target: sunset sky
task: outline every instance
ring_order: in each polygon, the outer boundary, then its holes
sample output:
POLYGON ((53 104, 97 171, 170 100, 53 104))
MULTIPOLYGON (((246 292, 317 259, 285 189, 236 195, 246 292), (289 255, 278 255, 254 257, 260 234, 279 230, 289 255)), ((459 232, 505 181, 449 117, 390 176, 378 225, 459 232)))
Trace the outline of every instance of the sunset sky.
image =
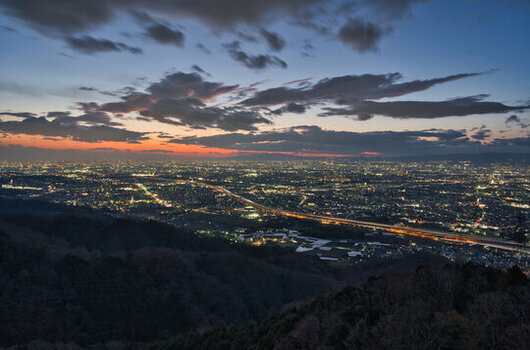
POLYGON ((143 157, 162 155, 223 157, 242 153, 291 154, 306 156, 389 156, 497 152, 530 153, 530 0, 253 0, 0 0, 0 159, 83 159, 143 157))

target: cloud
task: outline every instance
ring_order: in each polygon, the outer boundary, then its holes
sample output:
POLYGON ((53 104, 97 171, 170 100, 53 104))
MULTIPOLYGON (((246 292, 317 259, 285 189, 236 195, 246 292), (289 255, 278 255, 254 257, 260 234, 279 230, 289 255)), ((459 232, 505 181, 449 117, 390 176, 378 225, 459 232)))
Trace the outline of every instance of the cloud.
POLYGON ((201 76, 195 73, 186 73, 179 72, 165 76, 160 82, 153 84, 146 89, 154 98, 169 98, 192 97, 197 98, 202 100, 214 98, 220 95, 228 93, 236 89, 239 85, 225 85, 222 83, 205 81, 201 76))
POLYGON ((208 76, 210 76, 212 75, 204 70, 204 69, 197 65, 192 65, 191 69, 196 72, 199 73, 204 74, 208 76))
POLYGON ((480 130, 475 133, 476 134, 471 135, 471 138, 477 140, 484 140, 488 138, 489 138, 491 131, 490 129, 480 129, 480 130))
POLYGON ((85 123, 89 125, 95 125, 118 126, 122 126, 123 124, 113 121, 110 116, 106 113, 93 108, 85 109, 85 114, 77 116, 71 116, 71 112, 48 112, 46 116, 48 118, 54 118, 54 122, 63 125, 76 125, 81 122, 85 123))
POLYGON ((510 116, 506 119, 505 123, 519 123, 521 122, 520 118, 516 115, 512 115, 510 116))
POLYGON ((323 4, 324 0, 256 0, 252 1, 240 0, 202 0, 198 1, 178 0, 171 1, 163 0, 138 0, 130 1, 112 0, 80 0, 76 1, 54 0, 0 0, 0 6, 4 7, 7 14, 22 19, 37 29, 46 32, 53 32, 66 33, 84 31, 107 23, 114 18, 117 11, 148 11, 162 15, 182 18, 189 17, 194 17, 215 28, 229 28, 241 23, 252 24, 259 24, 268 16, 274 14, 294 14, 313 6, 323 4))
POLYGON ((113 2, 84 0, 78 1, 66 2, 62 0, 28 0, 24 1, 12 0, 0 0, 0 6, 4 7, 7 14, 25 21, 38 30, 47 33, 52 32, 69 33, 89 29, 106 23, 112 19, 114 10, 113 6, 113 2))
POLYGON ((267 42, 270 49, 274 51, 280 51, 285 47, 286 43, 284 39, 279 34, 268 31, 263 28, 261 28, 260 33, 262 36, 267 42))
POLYGON ((259 54, 261 55, 251 55, 241 50, 239 41, 233 41, 232 43, 228 43, 223 45, 223 46, 227 51, 230 55, 232 59, 243 64, 246 67, 252 69, 259 70, 274 66, 286 69, 288 64, 276 56, 259 54))
POLYGON ((491 142, 492 146, 505 147, 520 147, 524 149, 527 153, 530 149, 530 137, 526 136, 528 137, 524 137, 505 139, 496 139, 491 142))
POLYGON ((349 46, 362 53, 377 50, 377 46, 382 37, 392 32, 396 21, 407 15, 410 15, 410 11, 413 4, 428 1, 426 0, 363 0, 357 4, 359 8, 367 9, 372 13, 371 18, 376 20, 377 22, 366 20, 359 18, 349 18, 347 22, 340 28, 337 36, 340 41, 349 46))
MULTIPOLYGON (((386 27, 391 28, 390 22, 400 18, 409 13, 411 5, 422 0, 340 0, 336 1, 320 0, 181 0, 78 0, 74 1, 60 0, 0 0, 0 6, 5 14, 20 19, 41 33, 54 38, 69 37, 100 28, 119 17, 123 13, 130 14, 144 26, 148 23, 152 24, 146 34, 160 43, 181 45, 183 36, 180 31, 172 29, 164 23, 153 18, 157 16, 173 21, 193 19, 199 21, 216 32, 238 30, 242 27, 258 28, 275 20, 281 20, 313 31, 326 36, 337 32, 337 24, 361 9, 369 9, 362 14, 386 22, 386 27)), ((353 18, 340 28, 338 38, 343 42, 363 52, 374 48, 381 35, 388 31, 381 31, 380 26, 371 22, 353 18)), ((271 49, 278 51, 284 47, 284 41, 278 34, 265 31, 259 32, 266 40, 271 49)), ((242 40, 253 39, 249 36, 242 35, 242 40)))
POLYGON ((79 88, 79 90, 84 91, 88 91, 92 92, 94 91, 98 91, 98 89, 91 87, 87 87, 83 86, 79 88))
POLYGON ((249 42, 255 43, 258 42, 258 38, 252 34, 248 32, 239 30, 236 33, 237 37, 244 41, 249 42))
POLYGON ((146 93, 134 92, 121 97, 122 101, 103 104, 100 108, 103 111, 115 113, 126 113, 143 110, 157 101, 164 98, 172 98, 176 99, 183 98, 194 98, 200 100, 208 100, 233 91, 238 88, 238 85, 225 85, 222 83, 205 81, 198 73, 189 73, 177 72, 166 76, 158 82, 154 83, 147 87, 146 93))
POLYGON ((117 52, 125 50, 130 52, 134 54, 142 54, 142 49, 136 47, 132 47, 120 42, 116 42, 105 39, 97 39, 88 35, 80 37, 67 37, 66 41, 70 48, 77 51, 82 53, 91 55, 100 52, 108 52, 115 51, 117 52))
POLYGON ((491 145, 473 141, 466 137, 465 130, 450 130, 437 129, 414 131, 399 131, 357 132, 324 130, 317 126, 296 126, 288 129, 245 134, 241 133, 234 133, 200 137, 195 136, 172 139, 170 143, 197 145, 242 151, 261 152, 284 152, 326 154, 341 154, 353 156, 370 153, 379 153, 386 156, 462 153, 469 153, 489 151, 525 151, 524 147, 528 147, 528 139, 512 139, 508 141, 495 140, 491 145))
MULTIPOLYGON (((400 101, 378 102, 379 99, 398 97, 412 93, 426 90, 436 85, 484 74, 489 72, 482 73, 464 73, 431 79, 400 82, 402 76, 398 73, 380 74, 348 75, 323 79, 313 84, 307 83, 294 87, 285 85, 255 92, 253 96, 240 102, 244 106, 260 106, 265 107, 283 104, 287 105, 293 103, 307 107, 314 105, 328 104, 328 107, 322 107, 319 116, 323 117, 332 116, 353 116, 358 120, 368 120, 377 115, 403 119, 414 118, 437 118, 455 116, 464 116, 476 114, 490 114, 526 110, 530 106, 509 106, 498 102, 484 101, 487 95, 481 95, 452 99, 444 101, 400 101)), ((286 110, 281 108, 272 112, 280 114, 286 110)))
POLYGON ((271 122, 256 112, 235 107, 209 107, 198 99, 189 98, 173 99, 166 98, 158 101, 146 109, 141 111, 140 114, 145 117, 150 117, 160 122, 169 124, 187 126, 200 129, 207 128, 217 128, 228 131, 247 130, 257 130, 256 124, 270 124, 271 122))
POLYGON ((307 109, 306 106, 299 104, 294 103, 290 103, 278 109, 272 111, 270 112, 276 115, 280 115, 286 113, 292 113, 301 114, 305 113, 306 109, 307 109))
POLYGON ((36 115, 36 114, 28 112, 0 112, 0 116, 8 116, 22 118, 28 118, 35 117, 36 115))
POLYGON ((30 117, 20 121, 10 121, 0 122, 0 131, 12 134, 19 134, 38 135, 50 137, 55 137, 70 138, 77 141, 93 143, 105 141, 124 142, 136 142, 147 139, 146 133, 126 130, 108 126, 109 123, 100 123, 91 116, 84 115, 78 119, 64 115, 55 118, 50 121, 45 117, 30 117), (83 125, 79 122, 85 122, 91 125, 83 125))
MULTIPOLYGON (((506 119, 505 123, 509 125, 510 128, 510 124, 514 124, 518 125, 521 129, 525 129, 528 128, 529 124, 525 123, 516 115, 512 115, 506 119)), ((530 107, 528 107, 526 108, 530 108, 530 107)))
POLYGON ((151 104, 155 101, 149 94, 139 93, 134 93, 120 97, 123 100, 119 102, 111 102, 103 104, 100 109, 107 112, 118 113, 127 113, 140 110, 151 104))
POLYGON ((369 99, 377 99, 402 96, 407 94, 426 90, 438 84, 444 83, 470 77, 476 76, 485 73, 464 73, 438 78, 423 80, 416 80, 408 82, 398 83, 402 78, 401 74, 397 73, 375 75, 371 74, 355 75, 348 75, 322 79, 316 83, 293 88, 282 86, 260 91, 250 98, 241 102, 241 104, 246 106, 271 105, 281 104, 291 102, 304 102, 308 103, 331 102, 339 104, 347 104, 369 99))
POLYGON ((212 53, 211 50, 208 49, 204 44, 200 43, 198 43, 197 45, 196 43, 196 48, 203 52, 203 53, 210 54, 212 53))
POLYGON ((490 144, 483 144, 469 139, 466 135, 465 130, 450 130, 437 129, 414 131, 395 131, 359 132, 324 130, 317 126, 296 126, 288 129, 245 134, 239 133, 198 137, 197 136, 177 138, 170 141, 171 143, 197 145, 242 151, 259 152, 282 152, 328 154, 342 154, 355 156, 363 154, 374 153, 391 156, 461 153, 469 153, 489 151, 501 151, 525 152, 524 147, 528 145, 528 139, 495 140, 490 144))
POLYGON ((323 24, 320 23, 314 20, 314 18, 308 18, 302 17, 300 18, 296 18, 291 21, 291 23, 300 27, 308 29, 320 35, 327 36, 332 30, 331 26, 323 24))
POLYGON ((165 77, 147 87, 145 93, 135 92, 122 96, 121 101, 106 103, 100 106, 94 105, 84 108, 93 112, 98 111, 103 112, 120 113, 139 112, 141 121, 157 121, 163 123, 200 129, 209 128, 216 128, 228 131, 247 130, 256 130, 258 124, 270 124, 271 122, 257 111, 239 106, 211 106, 207 104, 217 97, 237 90, 239 85, 226 85, 222 83, 206 81, 198 73, 188 73, 176 72, 165 77))
POLYGON ((181 47, 184 41, 184 35, 181 31, 172 29, 165 25, 160 23, 154 24, 147 27, 145 34, 147 36, 161 44, 170 44, 175 45, 181 47))
POLYGON ((340 28, 338 35, 339 40, 346 44, 351 46, 360 52, 374 51, 377 47, 377 44, 384 32, 380 27, 371 22, 365 22, 359 19, 349 19, 347 23, 340 28))
POLYGON ((318 116, 328 116, 339 115, 346 116, 351 115, 356 116, 361 120, 369 119, 376 115, 402 119, 421 118, 429 119, 456 116, 465 116, 479 114, 491 114, 522 110, 530 108, 530 106, 508 106, 497 102, 481 101, 487 96, 485 95, 451 99, 446 101, 400 101, 386 102, 364 101, 353 104, 351 108, 347 109, 341 108, 324 108, 324 112, 318 116))
POLYGON ((426 2, 429 0, 364 0, 364 5, 373 10, 377 14, 382 17, 389 19, 398 19, 403 17, 409 14, 412 5, 416 3, 426 2))

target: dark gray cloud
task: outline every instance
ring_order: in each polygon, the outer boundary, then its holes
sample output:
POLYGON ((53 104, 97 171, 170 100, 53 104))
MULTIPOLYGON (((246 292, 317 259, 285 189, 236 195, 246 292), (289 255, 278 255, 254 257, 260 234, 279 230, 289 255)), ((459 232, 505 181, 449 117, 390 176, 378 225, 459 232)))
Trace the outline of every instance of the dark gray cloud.
POLYGON ((36 115, 36 114, 28 112, 0 112, 0 116, 8 116, 22 118, 28 118, 35 117, 36 115))
POLYGON ((287 68, 287 63, 282 60, 276 56, 259 54, 261 55, 252 55, 245 52, 241 49, 239 41, 235 41, 223 45, 233 60, 239 62, 248 68, 258 70, 264 69, 268 67, 274 67, 287 68))
MULTIPOLYGON (((392 32, 396 21, 407 15, 410 15, 410 11, 413 4, 429 0, 362 0, 357 5, 372 12, 372 21, 364 20, 360 18, 351 18, 340 28, 337 36, 340 41, 349 46, 362 53, 377 50, 377 46, 382 37, 392 32)), ((347 2, 345 6, 351 6, 347 2)))
MULTIPOLYGON (((82 86, 78 88, 80 89, 78 90, 89 92, 96 92, 103 95, 108 96, 114 96, 112 97, 118 96, 119 92, 106 91, 97 89, 98 88, 83 86, 82 86)), ((129 88, 127 87, 125 88, 121 90, 128 90, 129 88)))
POLYGON ((502 139, 503 138, 493 140, 491 144, 492 146, 505 147, 520 147, 526 150, 526 152, 530 151, 530 137, 526 136, 528 137, 520 137, 516 138, 502 139))
POLYGON ((292 88, 284 86, 263 90, 258 92, 252 97, 241 102, 241 104, 248 106, 255 106, 259 105, 264 106, 281 104, 291 102, 303 102, 307 103, 330 102, 341 104, 349 104, 364 100, 396 97, 415 92, 423 91, 439 84, 479 75, 484 73, 464 73, 438 78, 398 83, 402 78, 401 74, 397 73, 390 73, 377 75, 370 74, 356 75, 348 75, 323 79, 313 84, 307 84, 301 87, 292 88))
POLYGON ((292 20, 291 23, 300 27, 308 29, 320 35, 327 36, 332 30, 331 26, 329 25, 320 23, 312 18, 300 17, 302 18, 297 18, 292 20))
POLYGON ((528 138, 505 140, 496 140, 490 145, 471 140, 466 137, 465 130, 449 130, 435 129, 419 131, 387 131, 359 133, 355 132, 324 130, 317 126, 296 126, 285 130, 243 134, 237 133, 200 137, 186 137, 174 139, 169 142, 173 143, 197 145, 243 151, 266 152, 282 152, 328 154, 360 155, 364 152, 377 152, 387 156, 434 154, 463 153, 491 151, 525 151, 525 147, 528 147, 528 138))
POLYGON ((508 126, 509 128, 511 124, 514 124, 518 126, 522 129, 524 129, 528 128, 529 124, 528 123, 524 123, 517 115, 512 115, 506 119, 505 123, 509 125, 508 126))
POLYGON ((304 42, 303 49, 309 51, 314 50, 314 47, 311 41, 311 40, 306 39, 305 41, 304 39, 304 42))
POLYGON ((490 137, 491 131, 490 129, 481 129, 477 131, 477 132, 470 136, 472 139, 479 140, 484 140, 490 137))
POLYGON ((79 118, 62 115, 50 121, 45 117, 30 117, 20 121, 0 121, 0 131, 12 134, 19 134, 38 135, 52 137, 70 138, 77 141, 93 143, 105 141, 126 142, 136 142, 147 139, 146 133, 130 131, 125 129, 121 129, 105 125, 110 123, 105 122, 102 124, 97 121, 97 117, 85 115, 79 118), (90 125, 84 125, 80 122, 84 122, 90 125))
POLYGON ((261 28, 260 33, 265 40, 266 40, 268 45, 270 49, 276 51, 280 51, 285 47, 286 43, 283 37, 276 33, 265 30, 267 29, 261 28))
POLYGON ((293 103, 290 103, 278 109, 272 111, 270 112, 276 115, 281 115, 285 113, 292 113, 301 114, 305 113, 306 109, 307 109, 305 105, 293 103))
POLYGON ((103 104, 100 109, 104 111, 116 113, 125 113, 142 110, 153 104, 157 101, 164 98, 172 98, 176 99, 189 97, 201 100, 208 100, 233 91, 239 87, 236 85, 225 85, 222 83, 205 81, 198 73, 190 73, 176 72, 165 77, 159 81, 148 86, 145 93, 134 92, 121 97, 122 101, 103 104))
POLYGON ((98 89, 91 87, 89 87, 83 86, 79 88, 79 90, 84 91, 90 91, 90 92, 94 91, 98 91, 98 89))
POLYGON ((212 53, 210 49, 207 48, 204 44, 200 43, 199 43, 195 45, 197 46, 196 47, 201 51, 207 54, 211 54, 212 53))
POLYGON ((219 107, 209 106, 205 103, 218 96, 238 90, 238 85, 224 85, 223 83, 206 81, 198 73, 186 73, 178 72, 166 76, 158 82, 154 83, 147 87, 145 93, 135 92, 121 97, 121 101, 107 103, 100 106, 89 106, 84 108, 85 110, 117 113, 139 112, 143 121, 157 121, 163 123, 194 128, 217 128, 228 131, 247 130, 256 130, 256 125, 272 123, 258 112, 251 109, 237 106, 219 107))
POLYGON ((360 52, 372 51, 376 50, 378 42, 384 33, 384 30, 377 25, 371 22, 366 22, 359 19, 349 19, 347 23, 340 28, 338 35, 339 40, 346 44, 351 46, 360 52))
POLYGON ((122 101, 118 102, 112 102, 106 103, 101 106, 101 110, 108 112, 117 113, 127 113, 140 110, 151 104, 155 101, 150 95, 141 93, 133 93, 121 97, 122 101))
POLYGON ((220 28, 232 27, 240 23, 257 24, 261 22, 267 17, 274 14, 294 14, 313 6, 324 3, 324 0, 256 0, 252 1, 242 0, 199 0, 195 1, 183 0, 170 1, 166 0, 80 0, 73 1, 65 0, 0 0, 0 6, 3 6, 7 14, 26 21, 36 29, 46 32, 57 32, 65 34, 87 30, 107 23, 115 17, 117 11, 136 11, 140 13, 144 11, 149 11, 167 16, 174 16, 178 18, 194 17, 213 27, 220 28))
POLYGON ((170 139, 175 138, 169 134, 162 133, 157 136, 157 137, 161 139, 170 139))
POLYGON ((46 118, 60 118, 67 117, 71 116, 71 112, 67 111, 53 111, 46 113, 46 118))
POLYGON ((122 126, 123 124, 115 121, 106 113, 95 110, 91 110, 93 111, 88 111, 84 114, 77 116, 71 116, 69 112, 51 112, 47 114, 47 118, 55 118, 54 121, 55 122, 62 125, 76 125, 81 122, 90 125, 122 126))
POLYGON ((485 129, 487 128, 486 125, 482 124, 484 125, 482 125, 479 127, 474 127, 469 130, 469 131, 473 131, 485 129))
POLYGON ((512 115, 510 116, 506 119, 505 123, 519 123, 521 122, 520 118, 516 115, 512 115))
POLYGON ((198 99, 188 98, 174 99, 166 98, 158 101, 144 110, 140 111, 140 114, 145 117, 149 117, 160 122, 175 125, 187 126, 200 129, 209 128, 217 128, 228 131, 247 130, 257 130, 256 124, 271 124, 269 120, 263 117, 257 112, 245 109, 234 107, 209 107, 198 99))
POLYGON ((181 47, 184 41, 184 34, 180 31, 169 27, 163 24, 159 23, 158 24, 154 24, 147 27, 146 30, 145 35, 158 42, 162 44, 170 44, 175 45, 181 47))
POLYGON ((109 52, 114 51, 118 52, 123 50, 128 51, 134 54, 142 54, 142 48, 132 47, 120 42, 116 42, 105 39, 98 39, 88 35, 85 35, 80 37, 68 37, 65 39, 70 48, 79 52, 86 54, 94 54, 100 52, 109 52))
POLYGON ((509 106, 496 102, 482 101, 487 95, 474 96, 454 99, 443 101, 400 101, 386 102, 364 101, 356 103, 350 108, 324 108, 320 116, 331 116, 335 115, 350 116, 356 116, 361 120, 371 119, 375 114, 389 117, 402 119, 417 118, 425 118, 429 119, 456 116, 465 116, 479 114, 484 114, 505 113, 513 111, 518 111, 530 108, 530 106, 509 106))
POLYGON ((88 142, 114 141, 121 142, 136 142, 147 139, 146 133, 130 131, 125 129, 115 128, 115 126, 120 126, 123 124, 113 121, 109 114, 98 110, 99 106, 95 103, 79 103, 79 107, 84 113, 75 117, 68 111, 52 111, 43 116, 37 117, 34 113, 24 112, 16 113, 6 112, 0 113, 0 115, 11 116, 16 116, 24 119, 21 121, 0 121, 0 131, 12 134, 20 134, 39 135, 51 138, 57 137, 66 138, 70 138, 77 141, 88 142))
MULTIPOLYGON (((43 34, 55 37, 68 37, 98 28, 117 18, 120 13, 129 13, 143 25, 150 23, 155 25, 147 32, 148 36, 164 44, 170 43, 180 45, 182 33, 155 19, 156 16, 174 20, 193 18, 200 21, 216 31, 246 27, 257 28, 274 20, 286 20, 292 24, 306 28, 326 36, 337 32, 337 23, 342 23, 346 17, 358 12, 359 8, 369 9, 364 13, 384 24, 386 29, 391 27, 389 23, 409 13, 411 5, 422 0, 341 0, 335 1, 319 0, 183 0, 36 0, 0 0, 0 5, 6 14, 24 21, 43 34)), ((360 51, 372 50, 383 33, 378 24, 354 19, 344 25, 340 30, 338 38, 348 45, 352 46, 360 51)), ((272 49, 280 50, 284 44, 279 35, 265 31, 261 33, 266 39, 272 49)), ((252 40, 252 36, 242 35, 241 40, 252 40)))
POLYGON ((199 73, 204 74, 208 76, 210 76, 212 75, 204 70, 204 69, 197 65, 192 65, 191 69, 196 72, 199 73))
POLYGON ((4 7, 7 14, 16 17, 25 21, 38 30, 47 33, 51 32, 70 33, 88 29, 104 24, 111 20, 113 16, 114 6, 115 1, 86 0, 76 1, 54 0, 27 0, 23 1, 13 0, 0 0, 0 6, 4 7))
POLYGON ((416 3, 426 2, 429 0, 363 0, 363 4, 369 8, 373 9, 376 14, 383 17, 387 19, 398 19, 409 14, 412 6, 416 3))
POLYGON ((154 98, 169 98, 192 97, 200 99, 210 99, 230 92, 236 89, 239 85, 224 85, 223 83, 206 81, 199 75, 195 73, 186 73, 179 72, 165 76, 160 82, 158 82, 153 84, 146 89, 154 98))
POLYGON ((238 30, 236 33, 237 37, 242 40, 246 42, 250 42, 254 43, 258 42, 258 38, 253 34, 250 33, 246 31, 238 30))
MULTIPOLYGON (((451 99, 446 101, 403 101, 377 102, 378 99, 398 97, 412 93, 426 90, 436 85, 479 75, 484 73, 465 73, 424 80, 417 80, 406 82, 399 82, 402 78, 399 73, 391 73, 383 75, 366 74, 362 75, 349 75, 323 79, 313 84, 307 84, 295 87, 281 86, 259 91, 239 104, 246 106, 260 106, 264 107, 294 103, 307 107, 324 103, 338 105, 338 107, 324 107, 318 116, 352 116, 359 120, 367 120, 376 115, 405 119, 410 118, 437 118, 455 116, 464 116, 476 114, 504 113, 528 109, 530 106, 509 106, 497 102, 483 101, 488 95, 482 95, 451 99)), ((286 110, 283 107, 273 111, 279 115, 286 110)))

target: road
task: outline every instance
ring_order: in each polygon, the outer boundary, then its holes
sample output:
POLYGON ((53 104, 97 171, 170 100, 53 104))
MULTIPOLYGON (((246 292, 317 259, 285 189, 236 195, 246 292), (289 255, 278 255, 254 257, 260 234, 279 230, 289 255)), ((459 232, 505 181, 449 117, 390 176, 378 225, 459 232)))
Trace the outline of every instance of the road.
POLYGON ((431 239, 454 243, 456 242, 495 248, 512 251, 520 251, 530 254, 530 247, 522 247, 513 241, 508 241, 493 237, 488 237, 439 231, 435 230, 395 225, 384 224, 371 222, 311 214, 284 210, 263 205, 236 194, 222 187, 209 184, 202 182, 190 180, 176 180, 164 178, 156 178, 163 181, 171 181, 183 183, 193 184, 211 189, 222 193, 244 204, 255 208, 262 211, 284 216, 316 221, 328 224, 360 227, 387 232, 431 239))

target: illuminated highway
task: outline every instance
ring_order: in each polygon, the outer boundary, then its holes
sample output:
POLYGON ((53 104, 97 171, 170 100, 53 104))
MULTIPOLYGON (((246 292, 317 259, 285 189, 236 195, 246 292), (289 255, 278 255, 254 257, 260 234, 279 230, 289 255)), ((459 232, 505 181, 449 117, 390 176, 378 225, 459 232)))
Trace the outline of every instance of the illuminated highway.
POLYGON ((221 187, 201 182, 190 180, 175 180, 164 178, 158 178, 159 180, 193 184, 211 189, 222 193, 242 203, 253 207, 262 211, 284 216, 317 221, 323 223, 335 225, 342 225, 360 227, 387 232, 432 239, 448 242, 456 242, 495 248, 500 249, 514 251, 521 251, 526 253, 530 253, 530 248, 525 246, 523 247, 514 242, 491 237, 474 236, 466 234, 461 234, 418 228, 396 225, 391 225, 364 221, 332 217, 289 211, 275 208, 263 205, 241 196, 221 187))

